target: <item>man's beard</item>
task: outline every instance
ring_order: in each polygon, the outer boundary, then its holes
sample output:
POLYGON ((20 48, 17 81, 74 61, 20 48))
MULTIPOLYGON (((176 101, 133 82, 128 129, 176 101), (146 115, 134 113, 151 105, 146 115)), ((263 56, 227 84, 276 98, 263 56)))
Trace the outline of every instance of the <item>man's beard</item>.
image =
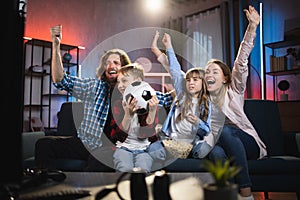
POLYGON ((115 86, 117 82, 117 77, 111 77, 108 79, 108 83, 109 82, 111 86, 115 86))

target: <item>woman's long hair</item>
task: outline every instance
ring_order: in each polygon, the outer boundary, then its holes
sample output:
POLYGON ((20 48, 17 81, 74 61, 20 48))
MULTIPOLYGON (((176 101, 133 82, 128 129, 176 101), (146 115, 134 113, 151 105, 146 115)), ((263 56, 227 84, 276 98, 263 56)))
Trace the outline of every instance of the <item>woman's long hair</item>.
POLYGON ((180 120, 182 119, 181 115, 183 115, 183 117, 186 117, 186 114, 191 110, 192 100, 193 96, 187 91, 186 86, 186 79, 189 78, 193 77, 195 75, 202 79, 202 89, 199 93, 198 98, 198 103, 197 110, 200 115, 199 118, 204 121, 206 121, 208 117, 209 109, 209 101, 210 101, 206 83, 204 79, 204 75, 205 71, 201 68, 196 67, 188 70, 185 75, 185 81, 183 81, 183 86, 182 84, 183 90, 183 94, 179 96, 176 103, 178 107, 179 106, 180 106, 180 113, 181 113, 177 118, 176 120, 180 120), (204 112, 201 112, 200 107, 201 104, 205 105, 204 106, 204 112), (183 98, 183 104, 179 105, 179 103, 183 98))

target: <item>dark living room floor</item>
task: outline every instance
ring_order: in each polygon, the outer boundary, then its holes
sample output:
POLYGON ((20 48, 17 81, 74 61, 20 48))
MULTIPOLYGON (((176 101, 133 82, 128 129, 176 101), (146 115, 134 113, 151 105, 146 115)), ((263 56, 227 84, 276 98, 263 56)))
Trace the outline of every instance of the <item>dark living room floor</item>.
MULTIPOLYGON (((297 198, 296 193, 290 193, 270 192, 269 195, 269 199, 272 200, 297 200, 297 198)), ((264 193, 262 192, 254 192, 253 195, 255 199, 256 200, 265 200, 264 197, 264 193)))

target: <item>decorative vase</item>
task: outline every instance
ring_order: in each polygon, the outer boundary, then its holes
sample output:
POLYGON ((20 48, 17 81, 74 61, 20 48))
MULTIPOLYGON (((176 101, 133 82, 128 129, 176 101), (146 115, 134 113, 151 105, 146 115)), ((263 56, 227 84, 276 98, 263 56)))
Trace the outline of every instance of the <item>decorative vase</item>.
POLYGON ((288 94, 280 94, 280 101, 288 101, 288 94))
POLYGON ((231 200, 237 200, 238 198, 238 188, 237 184, 230 184, 226 186, 222 187, 218 186, 214 184, 206 184, 203 186, 204 194, 204 199, 207 200, 218 200, 222 199, 231 200))
POLYGON ((286 70, 291 70, 293 67, 295 62, 295 58, 291 55, 287 55, 286 58, 286 70))

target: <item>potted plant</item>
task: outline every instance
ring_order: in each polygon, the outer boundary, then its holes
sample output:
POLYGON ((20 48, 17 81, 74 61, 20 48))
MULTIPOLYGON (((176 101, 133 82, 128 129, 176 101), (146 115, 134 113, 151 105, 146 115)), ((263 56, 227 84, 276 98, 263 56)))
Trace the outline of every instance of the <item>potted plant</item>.
POLYGON ((238 166, 231 165, 230 160, 226 160, 225 162, 220 161, 222 160, 217 160, 214 162, 209 160, 205 160, 204 162, 204 166, 207 171, 211 173, 211 174, 214 179, 214 183, 205 184, 204 187, 204 194, 205 200, 217 200, 221 199, 232 200, 237 200, 238 198, 238 188, 237 184, 233 183, 230 182, 230 179, 234 178, 236 174, 238 174, 241 168, 238 166))

